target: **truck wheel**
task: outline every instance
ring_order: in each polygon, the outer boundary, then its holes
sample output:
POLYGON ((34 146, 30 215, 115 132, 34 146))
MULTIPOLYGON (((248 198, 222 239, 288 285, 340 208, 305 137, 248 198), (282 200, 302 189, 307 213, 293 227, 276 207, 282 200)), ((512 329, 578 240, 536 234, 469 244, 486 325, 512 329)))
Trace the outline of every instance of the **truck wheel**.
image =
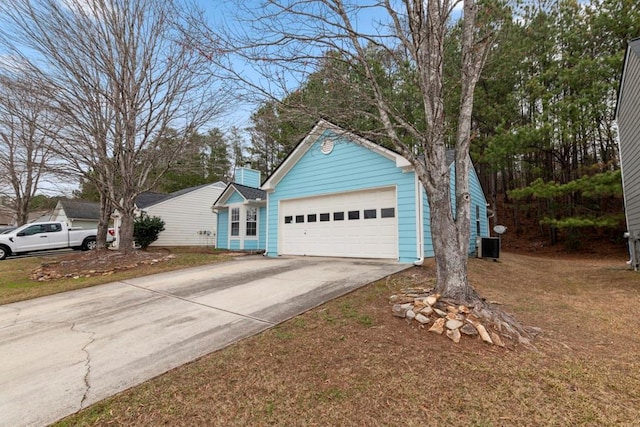
POLYGON ((5 246, 1 245, 0 246, 0 260, 4 260, 11 252, 9 248, 5 246))
POLYGON ((95 238, 88 238, 86 239, 85 239, 82 246, 82 250, 84 251, 96 249, 97 245, 96 240, 95 238))

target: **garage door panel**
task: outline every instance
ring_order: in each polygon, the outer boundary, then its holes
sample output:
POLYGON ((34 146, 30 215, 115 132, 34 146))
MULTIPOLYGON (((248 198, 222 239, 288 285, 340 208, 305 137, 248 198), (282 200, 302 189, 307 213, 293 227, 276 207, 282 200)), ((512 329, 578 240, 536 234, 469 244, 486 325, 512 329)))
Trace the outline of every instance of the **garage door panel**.
POLYGON ((300 255, 359 257, 384 258, 397 258, 398 249, 397 237, 398 229, 395 187, 375 190, 316 197, 312 198, 282 201, 280 205, 281 254, 300 255), (382 217, 382 209, 387 210, 393 208, 393 217, 382 217), (375 218, 365 218, 365 210, 375 211, 375 218), (334 220, 335 212, 342 212, 345 220, 334 220), (349 211, 358 212, 359 219, 349 219, 349 211), (321 221, 321 214, 329 214, 329 221, 321 221), (303 216, 305 221, 296 223, 296 216, 303 216), (308 222, 310 214, 315 216, 315 222, 308 222))

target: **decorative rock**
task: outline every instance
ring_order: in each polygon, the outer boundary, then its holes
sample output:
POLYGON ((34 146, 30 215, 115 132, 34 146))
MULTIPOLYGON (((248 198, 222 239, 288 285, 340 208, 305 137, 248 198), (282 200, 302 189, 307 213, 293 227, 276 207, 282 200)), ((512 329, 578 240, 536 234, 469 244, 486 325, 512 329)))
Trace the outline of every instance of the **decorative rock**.
POLYGON ((454 329, 452 330, 448 330, 446 331, 447 337, 449 337, 455 343, 459 343, 461 336, 459 329, 454 329))
POLYGON ((478 331, 483 341, 489 343, 489 344, 493 344, 493 342, 491 338, 483 325, 478 323, 474 325, 478 331))
POLYGON ((419 312, 420 311, 424 308, 426 307, 425 303, 420 300, 416 300, 413 305, 413 309, 415 312, 419 312))
POLYGON ((427 316, 433 313, 435 311, 429 306, 425 306, 425 308, 421 309, 420 312, 421 313, 426 316, 427 316))
POLYGON ((438 294, 433 294, 424 299, 424 302, 430 306, 432 306, 436 303, 439 298, 440 295, 438 294))
POLYGON ((406 295, 393 295, 389 298, 389 302, 393 304, 400 304, 411 303, 415 300, 413 298, 405 296, 406 295))
POLYGON ((413 320, 416 316, 416 313, 412 310, 408 310, 406 313, 405 317, 409 320, 413 320))
POLYGON ((480 319, 476 316, 473 314, 468 314, 467 317, 467 321, 475 325, 478 323, 479 323, 480 319))
POLYGON ((430 322, 430 319, 426 316, 420 313, 419 313, 415 315, 415 320, 424 325, 430 322))
POLYGON ((478 331, 476 329, 472 324, 468 323, 466 324, 460 328, 460 331, 466 335, 473 336, 478 335, 478 331))
POLYGON ((446 306, 448 312, 451 313, 457 314, 459 311, 457 307, 449 305, 446 306))
POLYGON ((446 317, 447 313, 439 309, 435 308, 433 308, 433 309, 437 315, 439 315, 441 317, 446 317))
POLYGON ((497 333, 492 331, 491 333, 491 337, 494 344, 500 347, 505 347, 505 345, 501 338, 497 333))
POLYGON ((455 313, 450 313, 452 312, 448 313, 447 314, 445 317, 450 320, 459 320, 458 315, 455 313))
POLYGON ((394 316, 404 318, 406 317, 406 313, 411 309, 411 304, 395 304, 392 308, 392 312, 394 316))
POLYGON ((462 325, 463 327, 463 322, 456 319, 451 319, 446 321, 446 328, 450 330, 459 329, 462 325))
POLYGON ((467 307, 463 305, 461 305, 458 307, 458 311, 461 313, 467 314, 470 313, 470 309, 467 307))
POLYGON ((434 332, 438 334, 442 334, 444 330, 445 319, 443 318, 438 318, 434 323, 429 330, 430 332, 434 332))

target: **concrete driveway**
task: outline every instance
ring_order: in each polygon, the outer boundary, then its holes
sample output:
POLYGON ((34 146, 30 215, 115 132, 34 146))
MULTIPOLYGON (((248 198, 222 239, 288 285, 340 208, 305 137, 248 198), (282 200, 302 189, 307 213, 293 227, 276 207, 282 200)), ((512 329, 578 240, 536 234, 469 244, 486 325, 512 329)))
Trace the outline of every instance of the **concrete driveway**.
POLYGON ((255 334, 327 301, 408 267, 394 262, 300 257, 270 259, 251 255, 228 262, 123 281, 12 304, 0 306, 0 426, 47 425, 94 403, 243 338, 255 334))

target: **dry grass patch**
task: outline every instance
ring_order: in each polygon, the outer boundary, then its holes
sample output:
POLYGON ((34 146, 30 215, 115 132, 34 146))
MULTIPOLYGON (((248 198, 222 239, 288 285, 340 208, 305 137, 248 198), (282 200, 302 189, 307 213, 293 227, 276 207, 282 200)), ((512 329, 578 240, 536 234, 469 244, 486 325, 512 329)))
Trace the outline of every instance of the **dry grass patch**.
POLYGON ((127 255, 113 251, 96 251, 65 253, 60 255, 14 259, 9 258, 0 262, 0 304, 4 304, 102 284, 110 282, 228 260, 239 255, 210 248, 192 247, 176 247, 172 248, 151 248, 147 251, 137 251, 127 255))
POLYGON ((500 263, 471 259, 470 274, 477 289, 488 299, 500 303, 525 324, 541 327, 544 334, 535 341, 536 348, 501 349, 464 336, 460 345, 392 316, 387 298, 400 289, 433 281, 433 266, 412 268, 319 307, 259 335, 247 339, 95 405, 57 425, 203 425, 372 426, 376 425, 437 426, 634 426, 640 418, 640 324, 637 307, 640 302, 640 275, 627 270, 621 260, 547 259, 505 254, 500 263))

